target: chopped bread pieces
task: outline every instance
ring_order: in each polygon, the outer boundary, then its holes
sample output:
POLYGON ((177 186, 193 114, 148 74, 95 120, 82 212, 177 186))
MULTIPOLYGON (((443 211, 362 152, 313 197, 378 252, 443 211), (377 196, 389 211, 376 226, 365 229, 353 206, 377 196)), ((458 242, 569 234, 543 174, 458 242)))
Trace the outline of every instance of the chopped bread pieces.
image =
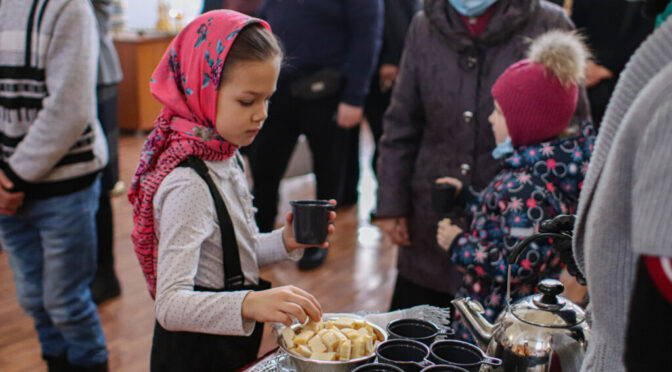
POLYGON ((367 322, 350 318, 338 318, 323 322, 310 322, 294 331, 288 326, 281 331, 282 341, 289 352, 311 359, 325 361, 345 361, 371 355, 379 342, 383 340, 381 335, 367 322))

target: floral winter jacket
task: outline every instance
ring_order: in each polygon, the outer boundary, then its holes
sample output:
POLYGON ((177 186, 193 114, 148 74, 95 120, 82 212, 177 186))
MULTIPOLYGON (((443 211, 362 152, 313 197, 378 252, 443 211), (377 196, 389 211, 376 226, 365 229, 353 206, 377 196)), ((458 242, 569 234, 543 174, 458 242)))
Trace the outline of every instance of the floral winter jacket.
MULTIPOLYGON (((480 302, 485 310, 485 316, 492 322, 505 306, 507 263, 506 258, 517 243, 538 231, 540 223, 559 214, 574 213, 577 206, 579 194, 594 146, 595 132, 591 123, 583 122, 581 135, 518 148, 504 161, 503 168, 486 188, 479 193, 468 192, 468 208, 473 214, 470 230, 462 233, 455 238, 449 250, 450 258, 464 273, 462 285, 456 297, 470 297, 480 302)), ((541 278, 559 276, 561 264, 553 252, 550 240, 540 240, 531 244, 512 267, 512 286, 511 296, 513 301, 532 293, 541 278)), ((460 322, 457 326, 458 336, 464 339, 471 338, 460 322)))

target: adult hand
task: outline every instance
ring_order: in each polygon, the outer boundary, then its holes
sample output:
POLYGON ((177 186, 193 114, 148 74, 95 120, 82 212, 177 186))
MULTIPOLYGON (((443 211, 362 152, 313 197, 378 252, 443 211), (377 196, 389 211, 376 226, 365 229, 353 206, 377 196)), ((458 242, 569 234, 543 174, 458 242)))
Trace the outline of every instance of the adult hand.
POLYGON ((340 103, 338 108, 337 121, 338 125, 343 128, 347 129, 352 128, 360 124, 363 115, 363 111, 362 107, 354 106, 344 103, 340 103))
POLYGON ((451 223, 450 219, 445 218, 439 222, 437 232, 437 241, 440 247, 447 251, 449 250, 455 238, 463 232, 461 228, 451 223))
POLYGON ((262 291, 252 291, 247 294, 242 303, 242 317, 260 322, 279 322, 289 326, 293 323, 293 317, 303 324, 309 316, 314 321, 319 321, 322 316, 322 311, 321 306, 314 296, 303 290, 294 286, 289 285, 262 291))
POLYGON ((585 83, 588 88, 597 85, 600 81, 613 78, 613 74, 610 70, 603 66, 598 65, 591 61, 588 61, 586 67, 586 73, 585 71, 586 79, 585 83))
POLYGON ((389 236, 392 242, 397 245, 406 246, 410 246, 411 244, 407 221, 406 217, 393 217, 391 218, 383 218, 379 219, 374 223, 377 225, 383 230, 385 234, 389 236))
POLYGON ((24 196, 24 192, 15 192, 7 191, 12 189, 14 185, 4 173, 4 172, 0 170, 0 215, 14 215, 23 202, 24 196))
MULTIPOLYGON (((286 223, 283 229, 282 235, 285 248, 287 252, 291 252, 294 250, 304 248, 315 247, 315 244, 309 245, 301 244, 296 242, 294 234, 293 225, 293 213, 289 211, 286 215, 286 223)), ((317 247, 322 248, 329 248, 329 237, 334 233, 335 229, 334 222, 335 222, 336 214, 335 212, 331 211, 329 216, 329 220, 327 240, 321 245, 317 247)), ((332 205, 336 208, 337 202, 333 200, 329 200, 332 205)))
POLYGON ((398 66, 391 64, 384 64, 380 66, 379 72, 380 88, 381 92, 386 92, 390 90, 394 84, 396 80, 398 73, 398 66))
POLYGON ((576 277, 577 282, 585 287, 587 281, 579 269, 574 258, 572 246, 572 239, 575 220, 576 219, 574 215, 559 215, 554 218, 543 222, 539 229, 539 233, 560 233, 568 236, 565 238, 553 238, 553 247, 559 257, 560 261, 566 265, 567 270, 570 275, 576 277))
POLYGON ((463 185, 462 181, 456 178, 450 177, 441 177, 443 178, 438 178, 435 182, 438 184, 450 184, 456 187, 456 196, 457 194, 458 196, 462 189, 463 185))

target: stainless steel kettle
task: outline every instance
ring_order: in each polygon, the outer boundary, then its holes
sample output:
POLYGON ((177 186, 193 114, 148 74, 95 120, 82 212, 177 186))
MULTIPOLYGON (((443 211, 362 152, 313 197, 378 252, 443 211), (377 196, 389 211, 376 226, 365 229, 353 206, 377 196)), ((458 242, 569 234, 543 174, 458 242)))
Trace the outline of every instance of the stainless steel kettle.
MULTIPOLYGON (((502 365, 496 367, 484 366, 480 371, 498 371, 515 372, 530 371, 541 372, 560 371, 565 372, 580 371, 589 338, 589 330, 584 311, 576 304, 560 296, 564 289, 562 283, 553 279, 542 280, 537 287, 540 293, 526 297, 514 303, 510 302, 510 278, 511 272, 509 267, 507 282, 507 306, 492 325, 483 316, 483 308, 481 304, 469 298, 461 298, 451 301, 462 316, 462 320, 480 347, 486 350, 487 355, 502 359, 502 365)), ((509 263, 515 263, 523 250, 534 240, 545 238, 567 239, 571 237, 562 234, 542 233, 530 236, 521 242, 509 255, 509 263)))

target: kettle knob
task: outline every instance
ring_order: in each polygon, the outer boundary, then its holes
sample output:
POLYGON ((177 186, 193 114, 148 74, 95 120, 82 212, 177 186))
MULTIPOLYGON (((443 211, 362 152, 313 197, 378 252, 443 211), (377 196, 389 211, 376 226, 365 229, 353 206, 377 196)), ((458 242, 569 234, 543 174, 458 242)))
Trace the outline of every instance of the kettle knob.
POLYGON ((539 301, 541 304, 548 305, 559 305, 563 303, 558 297, 564 290, 564 286, 560 281, 553 279, 545 279, 538 283, 537 288, 543 295, 539 301))

